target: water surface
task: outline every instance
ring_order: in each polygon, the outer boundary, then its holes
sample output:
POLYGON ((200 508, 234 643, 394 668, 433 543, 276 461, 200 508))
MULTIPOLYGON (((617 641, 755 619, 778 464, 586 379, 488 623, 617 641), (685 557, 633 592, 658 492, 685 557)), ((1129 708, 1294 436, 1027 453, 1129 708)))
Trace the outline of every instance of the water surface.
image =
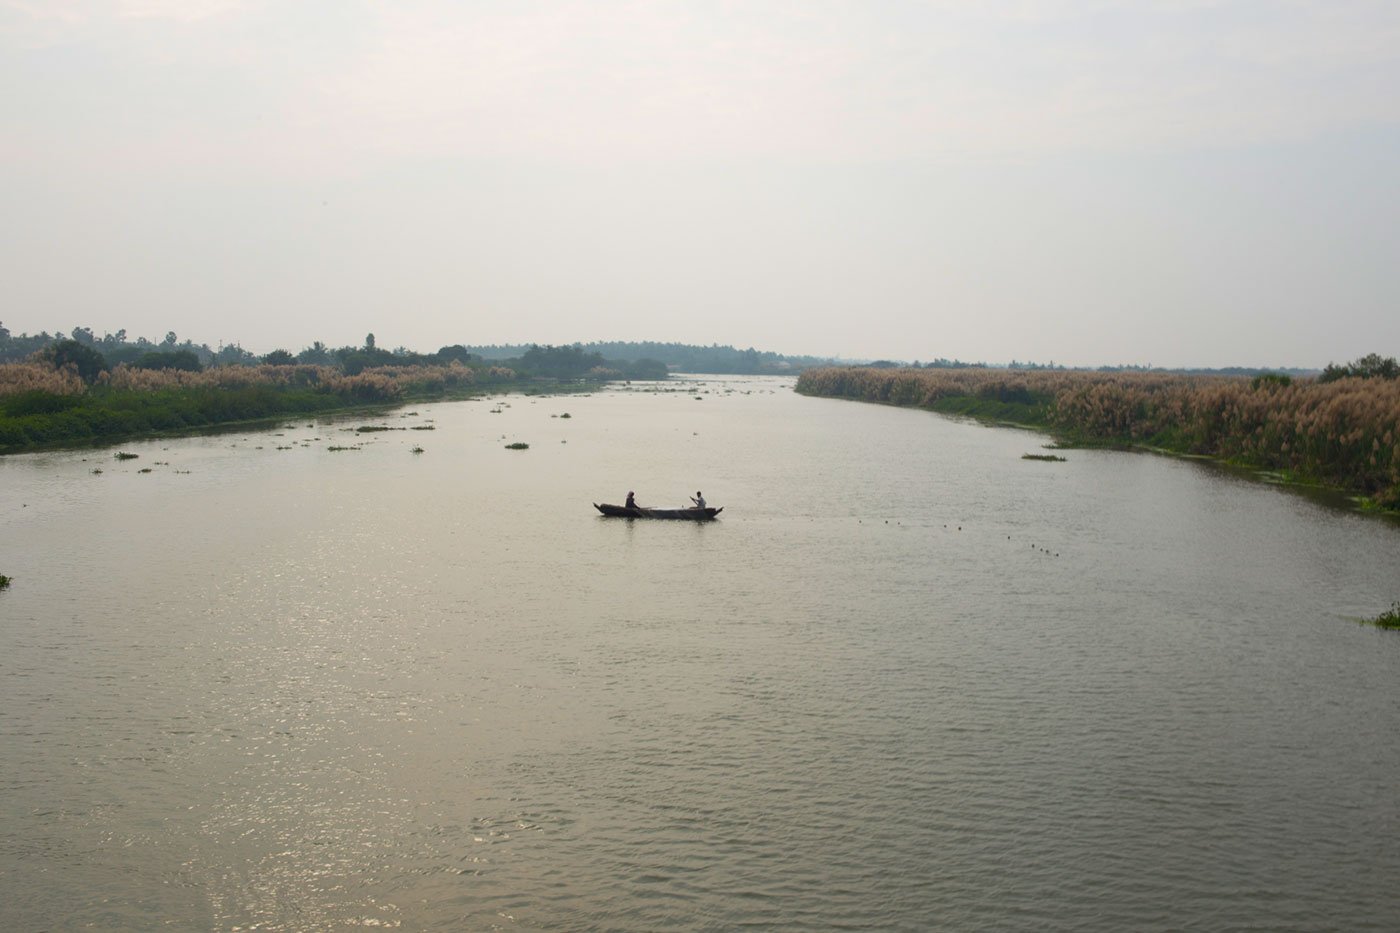
POLYGON ((1047 439, 913 411, 794 396, 789 379, 709 379, 573 396, 416 405, 373 419, 307 423, 243 434, 123 444, 139 459, 116 462, 110 449, 0 459, 0 569, 16 581, 0 598, 0 917, 7 928, 416 929, 1390 930, 1400 925, 1400 637, 1354 623, 1400 599, 1400 534, 1395 527, 1180 459, 1068 450, 1066 463, 1025 462, 1047 439), (630 488, 645 505, 682 505, 698 488, 725 513, 710 524, 602 519, 589 503, 622 500, 630 488), (436 429, 353 433, 363 423, 436 429))

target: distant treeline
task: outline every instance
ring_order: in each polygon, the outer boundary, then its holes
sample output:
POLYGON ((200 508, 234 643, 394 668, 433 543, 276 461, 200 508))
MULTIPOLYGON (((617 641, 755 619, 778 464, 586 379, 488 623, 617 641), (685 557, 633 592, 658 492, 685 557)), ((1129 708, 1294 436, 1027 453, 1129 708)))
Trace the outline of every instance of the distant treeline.
MULTIPOLYGON (((751 347, 743 350, 719 345, 704 346, 643 341, 639 342, 596 342, 574 345, 586 353, 595 353, 607 359, 629 361, 653 360, 661 362, 669 370, 688 373, 725 374, 790 374, 809 367, 830 365, 838 361, 828 358, 784 355, 769 351, 758 351, 751 347)), ((469 351, 486 359, 501 360, 518 357, 529 348, 521 345, 483 345, 467 347, 469 351)))
POLYGON ((1252 378, 1155 372, 1110 372, 973 368, 955 369, 885 369, 848 367, 808 370, 799 377, 796 390, 804 394, 865 400, 1042 426, 1073 442, 1131 444, 1206 456, 1281 473, 1297 481, 1321 483, 1359 493, 1385 508, 1400 509, 1400 367, 1394 359, 1372 355, 1345 366, 1331 366, 1315 379, 1296 379, 1284 373, 1262 373, 1252 378))
POLYGON ((279 348, 259 357, 236 344, 211 346, 181 339, 171 330, 159 343, 140 336, 130 340, 125 329, 99 337, 88 327, 74 327, 66 336, 62 332, 14 335, 0 323, 0 363, 29 361, 38 354, 52 356, 55 350, 67 361, 80 360, 108 371, 123 365, 140 369, 197 371, 218 366, 294 365, 332 366, 351 376, 372 368, 447 365, 456 362, 467 366, 502 363, 524 375, 557 378, 580 378, 592 375, 603 378, 655 379, 666 378, 667 366, 657 359, 631 353, 615 358, 605 356, 597 347, 524 345, 512 348, 512 353, 475 354, 462 344, 441 347, 434 353, 421 353, 401 347, 390 350, 378 346, 374 333, 367 334, 363 345, 332 348, 317 340, 297 353, 279 348), (100 358, 100 365, 86 362, 100 358))

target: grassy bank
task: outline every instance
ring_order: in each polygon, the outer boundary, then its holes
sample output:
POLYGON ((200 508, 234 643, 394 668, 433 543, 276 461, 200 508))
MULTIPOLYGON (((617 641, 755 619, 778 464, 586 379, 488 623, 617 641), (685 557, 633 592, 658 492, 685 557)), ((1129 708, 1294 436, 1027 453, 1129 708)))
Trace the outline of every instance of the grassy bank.
POLYGON ((1344 378, 1329 382, 1155 373, 1120 373, 973 369, 941 370, 846 368, 809 370, 798 377, 797 392, 906 406, 1045 429, 1066 444, 1132 446, 1213 458, 1276 474, 1290 481, 1338 487, 1380 508, 1400 509, 1400 380, 1344 378))
POLYGON ((333 367, 307 366, 228 367, 200 372, 130 370, 122 366, 90 386, 68 374, 21 363, 0 367, 0 453, 11 453, 48 447, 112 441, 125 438, 192 431, 263 420, 393 404, 420 398, 464 396, 514 385, 509 370, 492 371, 488 381, 464 366, 402 367, 368 370, 350 377, 333 367))

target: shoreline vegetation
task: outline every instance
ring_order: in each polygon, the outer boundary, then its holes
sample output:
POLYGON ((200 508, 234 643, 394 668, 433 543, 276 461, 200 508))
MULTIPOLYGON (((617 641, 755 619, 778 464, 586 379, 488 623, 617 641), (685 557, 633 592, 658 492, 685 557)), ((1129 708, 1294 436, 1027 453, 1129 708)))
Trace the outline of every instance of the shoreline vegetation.
POLYGON ((469 398, 500 391, 521 393, 582 391, 613 380, 666 378, 666 365, 649 360, 613 362, 577 347, 533 347, 507 365, 472 356, 460 347, 445 347, 433 356, 397 355, 375 349, 372 333, 363 347, 323 353, 329 362, 301 362, 278 350, 259 363, 232 363, 205 368, 193 355, 175 351, 112 366, 94 346, 77 341, 54 342, 23 361, 0 364, 0 454, 113 442, 125 439, 220 430, 284 418, 368 410, 427 398, 469 398))
POLYGON ((1368 357, 1348 367, 1330 367, 1316 380, 1267 373, 1252 378, 1151 372, 833 367, 807 370, 799 375, 795 389, 801 394, 902 406, 1048 431, 1062 447, 1121 447, 1208 458, 1262 472, 1286 483, 1335 488, 1357 498, 1362 509, 1400 511, 1400 379, 1394 377, 1394 361, 1368 357))
POLYGON ((174 433, 189 433, 288 417, 326 414, 385 406, 427 397, 468 397, 490 391, 518 389, 514 371, 491 366, 483 375, 459 363, 433 367, 422 366, 368 369, 351 376, 330 366, 296 365, 225 366, 197 372, 174 370, 140 370, 121 366, 88 384, 73 372, 32 362, 0 365, 0 454, 174 433))

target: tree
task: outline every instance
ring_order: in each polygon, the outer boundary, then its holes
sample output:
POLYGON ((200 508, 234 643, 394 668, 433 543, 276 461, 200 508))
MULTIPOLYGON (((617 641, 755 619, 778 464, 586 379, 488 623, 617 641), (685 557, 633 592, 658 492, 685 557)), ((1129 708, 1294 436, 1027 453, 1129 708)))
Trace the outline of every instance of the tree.
POLYGON ((237 344, 237 343, 223 345, 222 343, 211 361, 213 365, 247 365, 257 362, 257 357, 237 344))
POLYGON ((71 332, 72 339, 79 342, 90 346, 96 343, 96 339, 91 328, 85 327, 74 327, 71 332))
POLYGON ((585 353, 581 346, 576 345, 561 347, 532 345, 520 359, 520 364, 523 369, 535 375, 559 378, 579 378, 594 368, 603 366, 604 360, 600 353, 585 353))
POLYGON ((62 340, 50 346, 44 353, 45 358, 57 369, 72 367, 83 380, 88 383, 94 382, 99 374, 108 369, 107 362, 100 352, 91 347, 74 340, 62 340))
POLYGON ((376 349, 375 335, 371 332, 365 337, 364 349, 368 351, 372 351, 376 349))
POLYGON ((200 372, 202 367, 195 353, 189 350, 179 350, 175 351, 153 351, 145 353, 132 364, 133 368, 149 370, 177 370, 193 372, 200 372))
POLYGON ((312 346, 304 349, 297 355, 297 362, 316 365, 327 365, 331 359, 330 352, 324 343, 320 341, 314 341, 312 346))
POLYGON ((465 346, 458 344, 459 345, 445 346, 440 348, 437 352, 436 357, 439 362, 444 363, 455 361, 465 364, 470 361, 470 355, 465 346))
POLYGON ((1344 366, 1329 363, 1317 380, 1320 384, 1350 377, 1366 379, 1371 378, 1380 378, 1390 380, 1400 378, 1400 364, 1395 357, 1383 358, 1378 354, 1372 353, 1344 366))
POLYGON ((665 364, 657 360, 646 358, 642 358, 624 366, 623 371, 629 379, 654 381, 665 380, 668 376, 668 370, 665 364))
POLYGON ((173 330, 167 332, 163 341, 164 346, 173 348, 178 342, 178 338, 175 332, 173 330))
POLYGON ((279 349, 270 352, 263 357, 262 362, 266 364, 275 365, 292 365, 297 361, 289 351, 279 349))

